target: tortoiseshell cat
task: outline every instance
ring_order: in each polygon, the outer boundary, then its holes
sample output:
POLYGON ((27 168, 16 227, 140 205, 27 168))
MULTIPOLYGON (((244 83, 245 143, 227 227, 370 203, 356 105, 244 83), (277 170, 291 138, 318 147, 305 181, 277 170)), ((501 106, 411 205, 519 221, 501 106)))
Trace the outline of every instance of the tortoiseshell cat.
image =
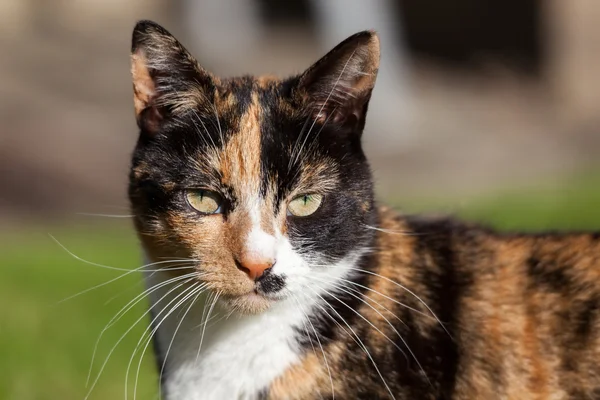
POLYGON ((300 75, 282 80, 270 77, 218 78, 205 71, 174 37, 155 23, 144 21, 135 26, 131 51, 135 110, 141 133, 133 156, 129 192, 136 225, 148 262, 162 265, 162 271, 144 274, 151 294, 155 344, 164 398, 171 400, 214 399, 384 399, 600 399, 600 234, 504 234, 446 219, 430 220, 400 215, 374 201, 372 177, 360 143, 367 107, 378 69, 379 43, 375 33, 367 31, 353 35, 300 75))

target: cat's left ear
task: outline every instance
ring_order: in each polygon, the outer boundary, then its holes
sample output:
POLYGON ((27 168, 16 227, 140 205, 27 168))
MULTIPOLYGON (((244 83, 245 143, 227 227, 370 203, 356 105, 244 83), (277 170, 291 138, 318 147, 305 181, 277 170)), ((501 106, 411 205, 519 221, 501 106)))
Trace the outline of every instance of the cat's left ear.
POLYGON ((133 82, 134 104, 137 122, 142 132, 151 136, 157 133, 164 121, 170 117, 181 115, 189 111, 198 109, 214 91, 214 79, 209 73, 199 66, 197 62, 179 41, 165 29, 151 21, 139 21, 134 29, 132 38, 131 61, 131 69, 133 82))
POLYGON ((339 44, 302 74, 295 89, 296 93, 308 98, 313 119, 321 123, 331 123, 339 125, 348 125, 362 129, 369 100, 374 87, 379 66, 380 52, 379 39, 375 31, 364 31, 351 36, 339 44))

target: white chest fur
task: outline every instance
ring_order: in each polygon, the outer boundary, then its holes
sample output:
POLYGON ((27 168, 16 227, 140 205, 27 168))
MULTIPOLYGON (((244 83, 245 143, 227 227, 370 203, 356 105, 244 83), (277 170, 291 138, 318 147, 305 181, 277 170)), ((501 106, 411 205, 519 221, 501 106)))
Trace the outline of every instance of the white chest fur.
MULTIPOLYGON (((169 318, 162 323, 157 333, 158 347, 163 358, 168 349, 163 389, 166 400, 235 399, 252 399, 290 366, 299 360, 299 350, 295 339, 297 327, 303 327, 304 314, 291 301, 278 303, 276 307, 262 314, 254 316, 232 316, 225 319, 216 307, 211 316, 211 320, 206 326, 199 356, 198 351, 202 335, 202 318, 205 302, 199 299, 182 320, 187 306, 181 311, 173 312, 169 318), (171 346, 172 337, 177 329, 177 334, 171 346)), ((146 274, 146 286, 151 286, 165 279, 159 274, 146 274)), ((152 305, 169 290, 163 289, 152 293, 151 299, 152 305)), ((161 304, 167 304, 168 300, 164 299, 156 306, 156 310, 161 310, 161 304)))

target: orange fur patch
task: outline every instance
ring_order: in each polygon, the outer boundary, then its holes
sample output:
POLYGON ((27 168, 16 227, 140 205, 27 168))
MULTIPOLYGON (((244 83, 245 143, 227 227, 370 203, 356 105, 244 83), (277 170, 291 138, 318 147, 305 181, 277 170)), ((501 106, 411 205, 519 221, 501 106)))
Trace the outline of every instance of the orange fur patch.
POLYGON ((139 116, 144 109, 149 105, 155 94, 155 86, 147 65, 147 61, 145 55, 140 51, 131 55, 131 70, 133 82, 134 100, 134 105, 136 116, 139 116))

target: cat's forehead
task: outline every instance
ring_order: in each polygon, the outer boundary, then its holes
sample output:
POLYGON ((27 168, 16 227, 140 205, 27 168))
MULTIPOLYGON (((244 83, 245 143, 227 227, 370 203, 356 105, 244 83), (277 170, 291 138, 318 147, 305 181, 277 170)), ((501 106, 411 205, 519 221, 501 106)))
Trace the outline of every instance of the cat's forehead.
MULTIPOLYGON (((223 114, 230 113, 229 118, 233 120, 229 125, 227 136, 221 146, 213 152, 209 162, 219 171, 222 184, 235 188, 239 194, 259 193, 261 185, 261 159, 262 155, 261 146, 263 107, 260 102, 258 92, 252 88, 236 86, 245 82, 233 81, 231 85, 235 88, 225 94, 227 99, 221 106, 223 114)), ((217 112, 221 111, 217 107, 217 112)))
MULTIPOLYGON (((270 133, 274 130, 285 131, 288 135, 292 133, 289 125, 297 124, 302 115, 302 108, 293 106, 285 82, 273 76, 246 76, 217 80, 212 101, 214 110, 200 102, 199 107, 209 119, 215 118, 220 135, 219 139, 226 142, 234 136, 240 135, 245 136, 252 143, 257 136, 270 133)), ((286 139, 280 137, 279 140, 286 139)))
POLYGON ((206 134, 208 139, 199 141, 198 149, 190 155, 193 159, 192 165, 205 176, 213 177, 214 186, 230 188, 236 199, 242 202, 252 202, 259 193, 264 198, 278 199, 285 192, 333 188, 336 175, 336 167, 328 157, 316 157, 317 151, 311 145, 310 158, 305 151, 312 143, 303 134, 308 134, 306 118, 294 110, 289 99, 285 98, 285 82, 272 76, 248 77, 221 79, 215 88, 214 103, 214 115, 208 114, 211 124, 193 122, 194 128, 189 131, 189 135, 206 134))
POLYGON ((280 106, 284 106, 287 102, 283 93, 283 88, 284 84, 282 80, 274 76, 261 76, 257 77, 249 76, 244 76, 217 80, 215 88, 215 108, 222 113, 230 113, 237 114, 238 117, 249 111, 252 112, 251 108, 275 108, 280 106))

